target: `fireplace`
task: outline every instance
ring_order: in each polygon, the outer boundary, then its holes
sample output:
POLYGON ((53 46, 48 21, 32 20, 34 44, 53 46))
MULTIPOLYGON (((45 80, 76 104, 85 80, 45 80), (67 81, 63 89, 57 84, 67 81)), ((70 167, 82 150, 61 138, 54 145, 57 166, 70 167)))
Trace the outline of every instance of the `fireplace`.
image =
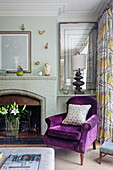
MULTIPOLYGON (((19 122, 19 136, 20 138, 22 133, 22 135, 26 135, 27 133, 27 137, 32 138, 33 135, 37 136, 41 135, 41 104, 40 100, 39 100, 35 98, 23 95, 12 94, 10 95, 6 95, 0 96, 0 106, 3 106, 4 104, 9 105, 12 103, 14 103, 14 101, 18 104, 20 108, 25 104, 26 104, 26 108, 28 111, 28 112, 25 118, 21 118, 19 122)), ((4 135, 5 133, 5 121, 4 116, 0 115, 0 134, 4 135)))
POLYGON ((47 125, 45 122, 46 117, 52 116, 53 115, 57 113, 57 95, 56 91, 57 91, 56 77, 48 76, 37 76, 29 75, 19 76, 12 75, 8 76, 0 77, 0 97, 2 96, 13 95, 17 95, 29 97, 33 98, 40 101, 41 111, 41 135, 44 135, 46 131, 47 127, 47 125))

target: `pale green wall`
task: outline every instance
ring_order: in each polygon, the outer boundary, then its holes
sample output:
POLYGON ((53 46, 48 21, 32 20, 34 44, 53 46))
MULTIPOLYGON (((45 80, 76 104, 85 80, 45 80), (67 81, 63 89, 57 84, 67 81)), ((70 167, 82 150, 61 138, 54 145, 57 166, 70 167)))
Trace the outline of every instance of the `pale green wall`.
MULTIPOLYGON (((23 23, 25 26, 25 31, 31 31, 31 61, 32 71, 33 72, 24 74, 24 76, 38 76, 38 71, 43 71, 43 76, 44 74, 43 67, 46 62, 51 64, 51 77, 56 77, 57 79, 56 83, 57 85, 57 89, 55 86, 55 89, 50 89, 53 90, 54 90, 54 97, 57 102, 56 105, 57 114, 58 113, 67 111, 66 110, 66 102, 71 96, 72 98, 74 92, 70 92, 68 96, 63 95, 63 91, 59 91, 59 22, 58 24, 55 16, 25 16, 27 17, 23 16, 1 16, 0 19, 0 31, 21 31, 21 27, 23 23), (41 35, 37 32, 40 30, 45 30, 45 34, 41 35), (38 67, 36 64, 35 66, 33 62, 40 61, 40 65, 38 67), (49 48, 47 49, 44 48, 47 42, 49 43, 49 48), (56 96, 58 95, 57 100, 56 100, 56 96)), ((44 82, 46 92, 48 89, 48 85, 45 83, 44 82)), ((53 92, 49 92, 50 97, 53 92)), ((14 73, 12 74, 8 74, 11 75, 17 75, 14 73)), ((53 100, 53 98, 50 99, 53 100)))
POLYGON ((56 62, 57 58, 56 60, 56 17, 52 16, 21 16, 23 17, 19 16, 1 16, 0 19, 0 31, 22 31, 21 28, 22 24, 26 25, 25 26, 25 31, 31 31, 31 52, 32 60, 31 64, 32 68, 32 73, 29 75, 38 75, 38 71, 43 71, 43 67, 46 62, 51 64, 51 76, 55 76, 56 78, 57 70, 56 72, 57 67, 56 62), (45 34, 41 35, 37 32, 40 30, 45 30, 45 34), (40 61, 40 65, 38 66, 32 63, 37 61, 40 61), (47 49, 44 48, 47 42, 49 43, 49 48, 47 49))

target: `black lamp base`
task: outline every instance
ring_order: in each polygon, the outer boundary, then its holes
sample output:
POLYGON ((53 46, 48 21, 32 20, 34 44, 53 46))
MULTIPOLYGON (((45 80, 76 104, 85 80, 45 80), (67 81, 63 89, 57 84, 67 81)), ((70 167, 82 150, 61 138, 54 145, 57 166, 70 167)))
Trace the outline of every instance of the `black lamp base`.
POLYGON ((84 94, 84 92, 80 90, 82 89, 80 86, 84 85, 84 82, 80 80, 84 77, 81 76, 80 70, 79 68, 75 75, 75 78, 73 78, 77 81, 73 82, 73 85, 76 86, 75 89, 75 91, 76 89, 75 94, 84 94))

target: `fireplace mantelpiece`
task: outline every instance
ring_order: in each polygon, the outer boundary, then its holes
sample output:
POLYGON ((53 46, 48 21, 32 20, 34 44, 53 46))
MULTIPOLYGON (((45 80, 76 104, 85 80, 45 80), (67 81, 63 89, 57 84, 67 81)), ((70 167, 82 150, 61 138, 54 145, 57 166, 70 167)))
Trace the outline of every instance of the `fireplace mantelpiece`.
MULTIPOLYGON (((16 73, 15 76, 2 76, 1 75, 0 80, 56 80, 56 77, 46 76, 16 76, 16 73)), ((27 74, 27 73, 26 72, 26 74, 27 74)))
POLYGON ((5 77, 0 77, 0 96, 5 95, 9 95, 14 94, 32 97, 37 99, 40 100, 41 104, 41 132, 42 136, 44 134, 46 130, 46 126, 45 119, 47 117, 55 114, 56 112, 56 79, 55 77, 45 76, 32 76, 27 77, 25 76, 21 77, 13 76, 7 76, 5 77))

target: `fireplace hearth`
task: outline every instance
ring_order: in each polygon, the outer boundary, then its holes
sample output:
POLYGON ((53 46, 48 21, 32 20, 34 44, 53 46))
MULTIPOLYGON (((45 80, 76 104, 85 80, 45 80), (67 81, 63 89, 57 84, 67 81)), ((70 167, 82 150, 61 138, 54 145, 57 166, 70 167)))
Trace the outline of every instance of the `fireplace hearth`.
POLYGON ((16 138, 18 139, 12 138, 0 138, 0 145, 35 145, 44 144, 44 141, 42 137, 37 137, 39 138, 16 138))

